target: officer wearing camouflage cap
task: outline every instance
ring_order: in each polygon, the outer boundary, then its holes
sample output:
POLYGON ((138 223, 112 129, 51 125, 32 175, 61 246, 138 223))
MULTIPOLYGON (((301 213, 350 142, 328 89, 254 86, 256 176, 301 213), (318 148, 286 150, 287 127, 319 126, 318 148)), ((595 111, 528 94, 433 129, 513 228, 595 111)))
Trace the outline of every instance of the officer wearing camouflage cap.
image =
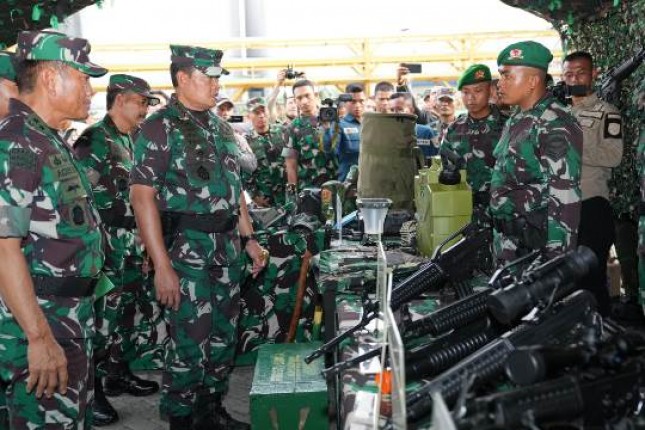
POLYGON ((142 239, 155 267, 154 281, 157 297, 165 309, 165 314, 170 326, 170 338, 165 356, 161 413, 169 417, 170 429, 201 429, 250 427, 232 419, 222 405, 222 397, 227 388, 228 377, 234 356, 240 295, 240 251, 244 248, 253 261, 252 273, 255 277, 264 266, 266 255, 255 239, 243 196, 240 178, 239 152, 231 126, 210 111, 216 105, 220 75, 228 73, 221 65, 222 51, 196 47, 171 45, 171 77, 175 92, 168 106, 156 112, 143 123, 135 141, 134 165, 130 175, 132 203, 142 239))
POLYGON ((499 94, 503 103, 518 107, 507 121, 494 153, 496 161, 491 180, 491 199, 490 206, 494 229, 494 251, 498 264, 508 262, 537 249, 544 249, 546 258, 550 258, 576 247, 581 195, 580 184, 582 141, 582 132, 577 122, 566 107, 553 98, 546 88, 546 75, 552 56, 547 48, 533 40, 511 44, 500 53, 497 60, 500 75, 499 94))
POLYGON ((5 51, 0 51, 0 119, 4 118, 9 113, 9 99, 18 97, 18 91, 16 83, 16 76, 13 61, 13 54, 5 51))
POLYGON ((99 216, 92 198, 91 186, 69 148, 56 131, 66 120, 83 120, 87 117, 92 93, 88 76, 103 76, 107 70, 91 62, 88 57, 90 46, 87 40, 52 32, 21 32, 18 36, 16 55, 16 78, 20 98, 10 100, 10 115, 0 126, 0 318, 0 385, 7 395, 11 429, 43 428, 88 428, 91 424, 90 404, 92 388, 91 363, 91 342, 94 332, 92 314, 93 292, 104 260, 102 236, 99 226, 99 216))
POLYGON ((245 189, 250 193, 253 200, 259 207, 282 206, 285 202, 285 187, 286 181, 282 151, 286 145, 286 127, 280 123, 269 124, 267 104, 264 98, 258 97, 252 99, 247 102, 248 115, 251 122, 252 128, 245 137, 257 160, 257 169, 251 174, 242 174, 245 189))
POLYGON ((495 162, 493 151, 499 139, 507 117, 500 112, 497 106, 489 104, 491 89, 491 73, 489 68, 482 64, 474 64, 464 71, 458 82, 458 88, 461 92, 461 97, 468 112, 458 117, 448 128, 440 146, 440 151, 444 168, 449 167, 451 157, 445 155, 450 152, 457 154, 464 161, 467 174, 467 181, 473 193, 473 221, 491 228, 488 212, 488 207, 490 199, 490 185, 492 172, 495 162))
POLYGON ((94 195, 105 230, 107 239, 106 260, 104 270, 116 288, 108 294, 97 299, 95 303, 97 334, 94 339, 95 385, 95 398, 93 412, 93 425, 98 426, 107 425, 118 420, 118 415, 105 397, 104 388, 108 395, 118 395, 124 392, 137 396, 151 395, 159 389, 157 382, 143 380, 133 375, 128 366, 128 361, 134 359, 137 334, 134 330, 136 305, 148 301, 144 289, 143 250, 137 237, 134 215, 129 200, 129 173, 132 167, 133 144, 131 135, 135 129, 146 117, 149 105, 158 104, 159 100, 150 93, 150 85, 144 80, 127 74, 114 74, 110 78, 107 90, 107 113, 103 119, 87 128, 77 141, 75 151, 92 185, 94 195))

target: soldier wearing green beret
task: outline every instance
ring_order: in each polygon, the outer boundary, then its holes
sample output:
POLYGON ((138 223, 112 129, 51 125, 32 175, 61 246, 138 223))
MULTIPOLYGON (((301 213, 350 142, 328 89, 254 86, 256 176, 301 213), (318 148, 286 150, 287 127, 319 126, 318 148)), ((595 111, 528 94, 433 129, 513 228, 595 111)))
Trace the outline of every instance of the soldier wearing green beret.
POLYGON ((18 91, 16 83, 16 77, 14 64, 13 54, 5 51, 0 51, 0 119, 4 118, 9 113, 9 100, 18 96, 18 91))
POLYGON ((548 258, 576 248, 581 196, 580 183, 582 143, 582 131, 569 109, 553 98, 546 88, 546 75, 552 55, 546 47, 534 41, 526 41, 510 45, 499 54, 497 61, 500 75, 499 94, 503 103, 516 107, 504 128, 500 139, 494 151, 496 161, 491 180, 491 195, 490 208, 494 229, 494 253, 498 263, 508 262, 537 249, 543 250, 548 258))
POLYGON ((253 262, 252 272, 255 277, 265 265, 266 254, 255 239, 243 195, 240 177, 239 152, 232 127, 212 112, 220 88, 219 77, 229 72, 221 66, 222 51, 188 46, 171 45, 171 60, 170 73, 175 92, 170 103, 143 122, 135 140, 134 164, 130 174, 131 200, 140 234, 155 268, 154 282, 158 300, 165 308, 165 315, 170 327, 170 340, 166 348, 160 412, 168 417, 171 429, 205 429, 224 428, 233 429, 250 427, 231 418, 222 405, 222 397, 226 390, 235 351, 240 294, 241 265, 240 252, 245 249, 253 262))
POLYGON ((473 221, 481 224, 490 227, 488 208, 490 200, 490 186, 492 173, 495 162, 493 151, 501 135, 502 130, 508 117, 500 112, 496 105, 489 104, 491 89, 491 72, 487 66, 480 64, 474 64, 465 71, 457 82, 467 113, 460 116, 448 128, 440 146, 440 153, 445 169, 450 163, 447 153, 451 152, 458 155, 465 164, 467 175, 467 181, 473 191, 473 221))
POLYGON ((10 115, 0 126, 0 259, 0 385, 6 394, 9 411, 9 429, 61 428, 82 429, 91 427, 91 398, 93 381, 91 360, 93 325, 93 292, 104 260, 102 235, 90 184, 70 149, 56 131, 66 120, 83 120, 87 117, 92 94, 89 78, 104 75, 108 71, 89 60, 90 46, 87 40, 53 32, 21 32, 18 36, 16 56, 16 75, 19 97, 10 101, 10 115))
POLYGON ((76 142, 75 151, 91 182, 96 202, 106 234, 106 259, 104 271, 116 288, 95 302, 97 334, 94 339, 95 395, 93 413, 93 425, 98 426, 107 425, 118 420, 118 414, 106 399, 103 389, 103 377, 105 377, 105 390, 108 395, 118 395, 124 392, 137 396, 151 395, 159 389, 157 382, 143 380, 133 375, 127 362, 134 359, 136 338, 135 323, 136 303, 144 299, 143 249, 137 237, 134 215, 129 202, 129 173, 132 167, 133 144, 131 134, 147 114, 148 106, 158 104, 159 100, 150 93, 150 87, 145 80, 125 74, 115 74, 110 77, 106 103, 108 111, 103 119, 87 128, 76 142))

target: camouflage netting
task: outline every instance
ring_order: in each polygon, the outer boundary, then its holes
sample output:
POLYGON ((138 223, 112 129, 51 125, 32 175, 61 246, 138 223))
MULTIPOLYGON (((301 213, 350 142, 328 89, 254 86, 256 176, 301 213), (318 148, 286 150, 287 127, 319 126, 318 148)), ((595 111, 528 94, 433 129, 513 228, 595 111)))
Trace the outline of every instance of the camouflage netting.
MULTIPOLYGON (((602 73, 631 56, 645 44, 645 0, 501 0, 505 3, 529 11, 551 22, 562 38, 564 52, 572 52, 578 50, 585 50, 591 52, 602 73)), ((636 107, 636 92, 640 83, 645 77, 645 66, 641 65, 627 80, 623 81, 621 97, 618 106, 621 110, 625 121, 625 154, 621 166, 614 170, 612 181, 613 198, 612 203, 617 214, 634 213, 638 200, 638 180, 635 165, 635 150, 638 144, 638 131, 643 125, 643 118, 636 107)))
POLYGON ((78 11, 87 6, 99 3, 103 0, 0 0, 0 48, 13 45, 16 41, 17 33, 22 30, 32 30, 48 28, 55 28, 68 16, 78 11))

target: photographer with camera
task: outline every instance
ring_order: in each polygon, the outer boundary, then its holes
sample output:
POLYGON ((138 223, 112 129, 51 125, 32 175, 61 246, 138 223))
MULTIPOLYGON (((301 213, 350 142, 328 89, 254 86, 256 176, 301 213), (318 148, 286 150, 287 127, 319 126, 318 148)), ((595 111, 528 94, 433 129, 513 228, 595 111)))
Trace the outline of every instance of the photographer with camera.
POLYGON ((335 177, 335 172, 331 160, 331 154, 325 152, 323 145, 323 138, 324 130, 318 116, 318 106, 319 100, 313 82, 304 79, 295 82, 292 88, 294 96, 299 112, 299 116, 293 120, 286 129, 287 144, 282 153, 285 160, 285 168, 287 175, 287 183, 286 190, 288 195, 296 195, 298 189, 309 187, 319 187, 325 182, 335 177))
POLYGON ((298 113, 296 104, 293 96, 286 96, 285 98, 284 115, 280 115, 277 110, 277 101, 283 89, 285 82, 287 79, 291 80, 297 78, 295 77, 304 79, 306 73, 293 70, 293 66, 288 66, 288 67, 279 71, 277 75, 276 84, 271 93, 267 98, 268 118, 270 124, 280 122, 284 124, 288 124, 296 118, 298 113))
MULTIPOLYGON (((397 69, 397 81, 396 92, 401 93, 408 93, 412 95, 409 85, 408 75, 411 73, 408 67, 402 63, 397 69)), ((417 116, 417 124, 428 125, 437 123, 437 119, 432 116, 431 112, 419 108, 413 96, 412 98, 413 114, 417 116)))
MULTIPOLYGON (((582 129, 583 137, 582 168, 580 183, 582 194, 582 198, 578 236, 578 244, 588 246, 596 253, 599 263, 580 283, 596 296, 600 313, 605 315, 609 310, 609 293, 607 287, 607 262, 610 248, 615 239, 613 212, 609 200, 609 191, 608 182, 611 177, 612 169, 620 164, 623 152, 622 129, 621 115, 616 107, 598 98, 593 89, 593 84, 597 76, 597 71, 593 66, 593 58, 588 52, 575 52, 566 56, 563 61, 562 78, 572 94, 572 113, 578 121, 582 129), (575 86, 584 86, 584 96, 576 96, 575 86)), ((637 291, 629 291, 631 295, 636 299, 637 291)))
POLYGON ((256 170, 257 166, 257 160, 252 150, 243 134, 245 129, 240 121, 244 117, 233 115, 236 106, 231 100, 225 97, 221 97, 217 102, 215 108, 215 115, 225 121, 229 123, 234 131, 235 142, 240 150, 240 155, 239 162, 241 170, 245 173, 250 174, 256 170))
POLYGON ((325 148, 331 148, 334 135, 334 129, 338 131, 338 142, 334 151, 338 158, 338 181, 344 181, 352 165, 358 165, 358 160, 360 148, 361 121, 364 110, 366 98, 363 86, 357 83, 351 83, 346 88, 347 94, 343 97, 339 97, 338 104, 345 102, 347 106, 347 114, 336 119, 337 123, 335 124, 328 121, 323 121, 323 125, 325 132, 323 140, 325 148))

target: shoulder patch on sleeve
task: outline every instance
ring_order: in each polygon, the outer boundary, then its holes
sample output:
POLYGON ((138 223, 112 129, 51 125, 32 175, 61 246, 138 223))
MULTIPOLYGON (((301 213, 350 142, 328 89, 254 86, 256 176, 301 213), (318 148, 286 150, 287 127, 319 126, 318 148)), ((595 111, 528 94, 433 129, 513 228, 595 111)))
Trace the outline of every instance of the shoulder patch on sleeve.
POLYGON ((604 138, 622 138, 622 117, 618 114, 610 113, 605 117, 604 134, 604 138))
POLYGON ((10 151, 10 156, 9 165, 11 169, 15 168, 19 168, 31 171, 35 170, 37 162, 37 155, 30 150, 26 148, 12 148, 10 151))

